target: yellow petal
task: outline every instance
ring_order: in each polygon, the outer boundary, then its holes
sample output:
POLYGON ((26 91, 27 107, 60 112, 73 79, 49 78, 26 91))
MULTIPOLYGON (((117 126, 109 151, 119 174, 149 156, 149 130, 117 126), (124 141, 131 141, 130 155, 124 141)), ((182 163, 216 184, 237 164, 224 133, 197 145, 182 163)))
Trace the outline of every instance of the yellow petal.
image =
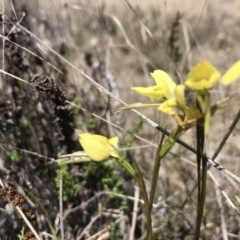
POLYGON ((115 158, 119 158, 118 145, 119 138, 116 136, 114 137, 113 137, 108 140, 110 145, 111 145, 111 150, 110 155, 115 158))
POLYGON ((151 98, 157 99, 161 99, 166 98, 166 93, 164 89, 163 90, 161 86, 153 86, 149 87, 132 87, 131 89, 137 92, 138 93, 151 98))
POLYGON ((187 79, 192 79, 192 81, 199 81, 203 79, 210 79, 210 78, 214 72, 218 71, 217 70, 212 64, 207 61, 203 61, 199 63, 192 68, 187 76, 187 79))
POLYGON ((208 88, 206 89, 210 89, 214 87, 214 86, 218 81, 221 76, 221 73, 217 71, 216 71, 214 72, 213 72, 210 78, 206 87, 208 88))
POLYGON ((177 105, 177 103, 176 99, 170 99, 166 101, 163 104, 162 103, 158 109, 163 112, 170 115, 174 115, 175 113, 174 109, 177 105))
POLYGON ((110 145, 107 138, 99 135, 96 135, 88 133, 81 133, 83 134, 79 134, 79 141, 87 155, 93 160, 96 161, 101 161, 106 159, 110 157, 111 146, 110 145))
POLYGON ((115 137, 110 138, 108 141, 110 145, 117 149, 118 149, 118 143, 119 139, 116 135, 115 137))
POLYGON ((225 73, 221 79, 221 83, 225 85, 227 85, 233 82, 239 78, 240 76, 240 60, 238 61, 229 68, 226 73, 225 73))
POLYGON ((185 86, 181 84, 179 85, 177 85, 174 90, 174 92, 176 99, 178 108, 182 110, 184 114, 185 112, 186 105, 185 100, 185 86))
POLYGON ((194 90, 202 90, 211 89, 217 82, 221 75, 213 65, 206 61, 202 61, 193 67, 187 76, 187 80, 185 81, 185 85, 194 90))
POLYGON ((161 86, 163 90, 164 90, 166 94, 166 98, 170 99, 173 95, 174 87, 175 89, 176 84, 169 75, 165 72, 161 70, 156 70, 152 73, 150 73, 152 77, 153 77, 155 81, 157 86, 161 86))

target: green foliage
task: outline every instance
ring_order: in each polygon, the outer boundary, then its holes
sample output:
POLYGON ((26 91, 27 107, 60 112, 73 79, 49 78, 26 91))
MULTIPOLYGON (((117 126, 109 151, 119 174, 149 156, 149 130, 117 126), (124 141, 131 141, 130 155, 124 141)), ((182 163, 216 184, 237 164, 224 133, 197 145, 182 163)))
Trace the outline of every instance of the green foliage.
POLYGON ((30 139, 32 138, 32 134, 31 136, 29 125, 31 120, 26 117, 22 117, 19 128, 21 135, 21 137, 17 138, 18 147, 22 148, 24 145, 24 147, 28 145, 29 139, 30 139))
POLYGON ((29 127, 29 123, 28 119, 24 118, 21 122, 21 125, 20 125, 22 129, 28 128, 29 127))
POLYGON ((24 238, 24 227, 23 227, 20 233, 19 235, 18 233, 18 238, 19 240, 23 240, 24 238))
POLYGON ((122 240, 123 238, 123 237, 120 231, 119 226, 120 225, 118 225, 114 222, 113 222, 109 225, 108 229, 110 236, 106 239, 109 240, 122 240))
POLYGON ((123 145, 123 147, 130 147, 135 138, 134 134, 135 135, 137 135, 141 129, 141 128, 143 124, 143 120, 142 118, 138 118, 138 119, 135 125, 130 132, 132 134, 129 134, 125 137, 123 145))
POLYGON ((14 162, 18 163, 19 162, 23 159, 22 158, 19 154, 14 148, 13 150, 11 150, 8 154, 14 162))
MULTIPOLYGON (((103 188, 108 190, 109 191, 120 194, 124 194, 123 183, 121 179, 113 166, 106 162, 97 163, 93 162, 84 165, 83 170, 84 168, 84 171, 91 180, 99 183, 100 180, 100 188, 103 188)), ((127 204, 125 200, 120 199, 112 194, 110 197, 112 200, 113 207, 117 208, 120 210, 127 210, 127 204)))
POLYGON ((57 175, 54 180, 55 184, 56 192, 59 193, 60 183, 59 178, 60 174, 62 174, 63 182, 63 201, 65 202, 69 200, 74 194, 75 191, 79 186, 72 177, 70 173, 69 172, 68 165, 60 165, 60 167, 57 171, 57 175))
POLYGON ((91 133, 96 132, 94 131, 96 127, 95 122, 93 118, 88 118, 86 119, 86 123, 88 131, 89 132, 91 133))
POLYGON ((81 105, 78 99, 76 98, 74 98, 73 102, 72 100, 73 106, 72 104, 73 107, 71 109, 71 113, 73 114, 74 118, 78 115, 81 108, 81 105))

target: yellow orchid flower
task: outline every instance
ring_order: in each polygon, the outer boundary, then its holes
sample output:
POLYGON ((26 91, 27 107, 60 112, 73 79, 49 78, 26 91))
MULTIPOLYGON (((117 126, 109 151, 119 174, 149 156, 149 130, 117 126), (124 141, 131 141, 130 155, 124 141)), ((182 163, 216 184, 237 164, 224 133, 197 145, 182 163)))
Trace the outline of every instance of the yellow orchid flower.
POLYGON ((214 87, 215 84, 217 83, 221 76, 221 73, 212 65, 207 61, 202 61, 193 67, 190 71, 185 82, 185 85, 194 90, 208 90, 214 87))
POLYGON ((239 78, 240 78, 240 60, 239 60, 230 67, 227 71, 222 77, 221 79, 220 79, 221 75, 221 73, 212 65, 207 61, 203 61, 194 66, 190 71, 185 82, 185 85, 194 90, 208 90, 214 87, 216 83, 220 80, 220 81, 222 84, 226 85, 230 84, 239 78))
POLYGON ((168 99, 172 98, 174 95, 174 93, 173 92, 176 85, 175 83, 168 74, 161 70, 155 70, 151 75, 154 79, 156 83, 156 85, 155 86, 147 87, 132 87, 131 89, 142 95, 147 96, 151 98, 158 99, 164 99, 162 98, 168 99))
POLYGON ((87 133, 82 133, 80 134, 79 135, 79 141, 85 152, 89 157, 90 158, 95 161, 102 161, 107 159, 110 157, 118 158, 119 157, 118 152, 118 137, 114 137, 110 139, 108 139, 104 136, 87 133))
POLYGON ((159 110, 175 118, 178 125, 185 129, 195 125, 197 120, 204 117, 205 113, 212 113, 211 109, 210 102, 206 102, 206 97, 207 91, 215 86, 218 81, 225 85, 229 84, 236 80, 240 77, 240 59, 221 77, 221 73, 210 63, 207 61, 202 61, 193 67, 188 74, 184 85, 176 85, 175 83, 168 74, 161 70, 154 71, 151 75, 154 79, 157 85, 149 87, 132 87, 132 90, 149 97, 160 100, 156 103, 140 103, 134 104, 118 109, 120 111, 134 108, 151 107, 158 107, 159 110), (200 109, 195 108, 195 99, 193 104, 186 99, 185 92, 186 85, 192 92, 200 107, 200 109), (179 113, 178 108, 183 113, 179 113))
POLYGON ((127 110, 127 109, 157 106, 159 110, 169 115, 176 117, 179 114, 176 112, 176 108, 180 109, 184 114, 186 112, 185 95, 185 86, 183 85, 176 85, 175 83, 168 74, 161 70, 157 70, 150 74, 154 79, 156 83, 156 86, 146 87, 136 87, 130 88, 143 95, 153 98, 163 100, 158 103, 144 103, 146 104, 141 103, 133 104, 129 106, 118 109, 118 111, 127 110))
POLYGON ((181 84, 181 87, 177 86, 175 83, 167 73, 161 70, 155 70, 151 75, 154 79, 156 83, 156 85, 155 86, 147 87, 132 87, 131 89, 139 93, 140 94, 153 98, 158 99, 166 99, 163 103, 155 105, 147 104, 140 104, 136 105, 139 107, 152 106, 159 106, 159 110, 165 113, 170 115, 174 115, 176 114, 175 109, 175 107, 178 107, 178 102, 180 105, 179 109, 183 109, 185 105, 184 96, 184 90, 185 86, 181 84), (175 95, 176 93, 177 97, 175 95))

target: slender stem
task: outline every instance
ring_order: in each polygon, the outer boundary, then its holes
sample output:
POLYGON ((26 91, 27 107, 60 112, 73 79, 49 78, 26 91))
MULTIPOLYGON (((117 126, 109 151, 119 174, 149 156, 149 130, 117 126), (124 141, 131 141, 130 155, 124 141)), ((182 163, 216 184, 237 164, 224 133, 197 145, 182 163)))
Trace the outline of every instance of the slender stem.
POLYGON ((120 165, 126 169, 129 174, 133 177, 138 184, 139 186, 140 184, 140 180, 138 174, 136 172, 127 160, 122 157, 121 159, 117 159, 117 161, 120 165))
POLYGON ((200 209, 201 215, 201 221, 203 217, 204 208, 205 204, 206 192, 207 176, 207 162, 206 155, 204 152, 202 159, 202 178, 201 195, 201 205, 200 209))
MULTIPOLYGON (((160 167, 160 163, 162 159, 170 150, 176 141, 184 131, 180 128, 175 129, 168 138, 167 140, 161 148, 161 150, 159 147, 158 151, 159 151, 156 157, 153 170, 153 175, 151 183, 150 197, 149 202, 148 212, 147 219, 147 240, 151 240, 152 238, 152 227, 149 223, 151 222, 151 217, 152 207, 156 190, 156 188, 158 177, 160 167)), ((161 146, 161 145, 162 144, 158 145, 161 146)))
POLYGON ((198 240, 200 237, 200 231, 204 208, 206 195, 207 172, 207 162, 208 160, 206 154, 206 146, 207 138, 210 128, 211 112, 210 106, 211 98, 209 92, 207 92, 204 97, 204 104, 200 105, 198 101, 197 104, 204 113, 204 124, 200 121, 198 122, 197 129, 197 162, 198 184, 198 197, 197 218, 196 227, 195 240, 198 240), (201 107, 204 106, 204 109, 201 107))
MULTIPOLYGON (((150 195, 150 201, 147 207, 147 213, 146 217, 147 221, 147 240, 151 240, 152 238, 152 225, 151 216, 153 200, 152 192, 151 190, 150 195)), ((160 163, 160 161, 158 161, 159 155, 160 149, 161 151, 162 143, 163 140, 164 134, 158 146, 158 148, 156 154, 155 160, 154 162, 153 172, 152 185, 153 183, 153 179, 156 174, 158 175, 158 171, 154 171, 154 170, 159 169, 158 163, 159 165, 160 163)), ((152 186, 151 189, 152 190, 152 186)))
POLYGON ((119 155, 121 156, 119 160, 118 158, 117 161, 121 166, 125 168, 130 175, 134 178, 138 185, 141 190, 142 195, 145 205, 144 203, 145 208, 145 212, 148 220, 147 221, 147 233, 149 234, 149 238, 146 238, 150 240, 152 239, 152 231, 151 214, 151 210, 148 197, 146 190, 145 184, 137 165, 137 171, 134 170, 130 164, 124 157, 124 156, 119 155), (150 216, 150 219, 148 219, 148 216, 150 216))
MULTIPOLYGON (((140 174, 139 174, 135 171, 127 160, 122 156, 120 157, 122 158, 117 160, 117 161, 121 166, 125 168, 130 175, 134 178, 141 190, 143 198, 145 203, 145 207, 146 215, 148 215, 148 210, 149 202, 144 181, 140 174)), ((136 170, 139 172, 139 169, 136 170)))
POLYGON ((129 238, 129 240, 134 240, 134 235, 136 227, 137 217, 138 208, 139 200, 139 187, 135 186, 134 201, 133 211, 132 220, 130 231, 129 238))
MULTIPOLYGON (((139 177, 139 185, 142 195, 144 202, 145 212, 146 216, 150 215, 148 214, 149 208, 149 201, 147 192, 143 177, 143 176, 140 169, 139 168, 138 164, 135 161, 136 170, 139 177)), ((150 221, 147 221, 147 229, 149 224, 150 227, 151 226, 152 226, 151 219, 150 217, 150 221)), ((151 232, 152 230, 152 229, 151 227, 151 232)), ((152 234, 152 232, 150 233, 152 234)))
POLYGON ((211 112, 210 103, 211 105, 211 97, 209 92, 207 92, 205 96, 205 104, 204 123, 203 136, 201 136, 203 139, 202 146, 201 146, 203 150, 202 159, 202 174, 201 183, 202 183, 201 188, 201 192, 200 211, 201 220, 202 220, 203 216, 205 202, 206 194, 207 175, 207 161, 206 148, 207 138, 210 130, 211 112))
MULTIPOLYGON (((202 124, 202 121, 199 120, 197 123, 196 128, 197 148, 197 183, 198 189, 197 208, 196 228, 195 236, 195 240, 199 240, 200 238, 200 231, 202 216, 201 206, 202 186, 201 182, 202 184, 201 178, 202 180, 201 174, 202 158, 204 143, 204 128, 202 124)), ((203 99, 201 95, 202 94, 196 94, 196 105, 201 112, 204 112, 205 108, 203 99)))
POLYGON ((151 185, 150 197, 150 201, 149 201, 151 205, 152 205, 154 198, 156 186, 158 178, 159 169, 160 167, 160 163, 162 159, 170 150, 176 141, 176 137, 177 139, 180 135, 181 131, 178 127, 176 130, 172 132, 172 133, 168 138, 167 140, 162 147, 157 156, 153 170, 153 175, 151 185))
POLYGON ((198 193, 197 210, 196 229, 195 236, 195 240, 199 240, 200 236, 201 218, 201 209, 200 205, 201 199, 201 169, 202 151, 202 140, 204 139, 203 128, 201 125, 197 125, 196 129, 197 145, 197 174, 198 180, 197 178, 198 193))

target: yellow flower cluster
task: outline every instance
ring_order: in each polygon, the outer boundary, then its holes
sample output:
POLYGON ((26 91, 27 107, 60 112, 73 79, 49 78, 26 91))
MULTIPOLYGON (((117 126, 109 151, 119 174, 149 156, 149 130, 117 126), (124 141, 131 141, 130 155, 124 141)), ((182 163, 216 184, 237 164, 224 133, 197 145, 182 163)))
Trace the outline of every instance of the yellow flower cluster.
MULTIPOLYGON (((182 84, 177 85, 167 73, 161 70, 154 71, 151 75, 157 84, 150 87, 133 87, 132 89, 138 93, 148 97, 160 100, 160 102, 156 104, 138 104, 130 105, 129 107, 120 109, 120 110, 124 110, 136 107, 157 106, 159 110, 174 117, 177 122, 184 130, 196 124, 197 119, 201 118, 202 114, 196 106, 186 106, 185 99, 185 88, 186 86, 193 90, 196 94, 206 92, 215 86, 218 81, 225 85, 229 84, 236 80, 240 77, 240 61, 236 62, 221 78, 221 73, 207 61, 202 61, 191 69, 186 78, 186 81, 182 84), (179 114, 176 110, 177 107, 183 114, 179 114)), ((82 133, 78 135, 80 143, 84 151, 91 160, 96 161, 102 161, 110 158, 121 159, 121 155, 118 148, 118 137, 114 137, 109 139, 103 136, 87 133, 82 133)))
POLYGON ((158 109, 161 111, 174 117, 178 123, 183 125, 193 121, 200 117, 200 112, 194 107, 190 107, 186 106, 185 99, 185 88, 186 86, 198 94, 207 92, 215 86, 219 82, 225 85, 232 83, 240 77, 240 61, 236 62, 221 78, 221 73, 210 63, 207 61, 202 61, 193 67, 188 74, 184 83, 177 86, 170 76, 165 72, 161 70, 156 70, 150 75, 155 79, 156 85, 149 87, 132 87, 132 89, 138 93, 148 97, 163 101, 159 105, 158 109), (176 108, 180 109, 183 113, 183 116, 181 116, 177 113, 176 108), (181 121, 185 121, 185 123, 180 123, 181 121))

